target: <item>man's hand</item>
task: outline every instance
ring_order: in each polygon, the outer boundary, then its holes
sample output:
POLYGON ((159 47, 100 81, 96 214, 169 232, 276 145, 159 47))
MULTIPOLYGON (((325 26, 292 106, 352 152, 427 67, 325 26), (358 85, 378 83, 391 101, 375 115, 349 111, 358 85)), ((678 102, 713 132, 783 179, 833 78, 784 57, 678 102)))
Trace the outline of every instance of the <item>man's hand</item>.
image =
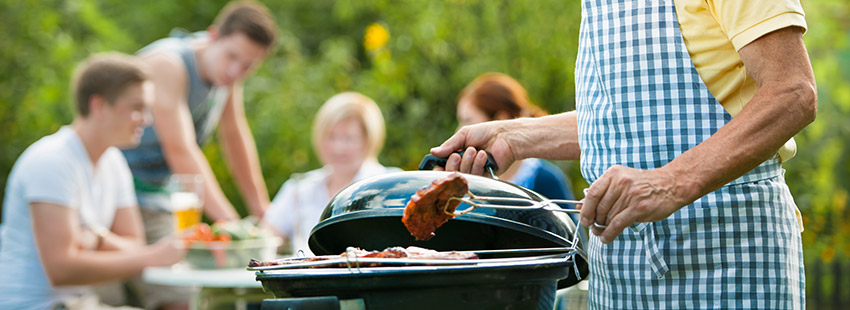
POLYGON ((96 251, 99 245, 99 241, 100 237, 90 229, 87 227, 82 227, 79 232, 77 240, 78 242, 78 248, 81 250, 92 251, 96 251))
POLYGON ((694 199, 683 198, 683 191, 675 186, 676 177, 663 169, 643 170, 617 165, 610 168, 597 180, 590 187, 584 200, 584 204, 579 206, 582 225, 590 228, 591 232, 600 237, 603 243, 609 243, 627 227, 636 222, 651 222, 664 219, 694 199))
POLYGON ((182 245, 182 236, 178 235, 170 235, 161 239, 155 243, 148 246, 148 252, 147 252, 149 259, 148 264, 151 266, 170 266, 180 261, 185 255, 187 251, 187 247, 182 245))
POLYGON ((431 154, 438 157, 444 158, 448 157, 445 170, 454 171, 478 175, 485 175, 484 167, 488 158, 485 150, 491 153, 499 169, 496 174, 501 173, 515 161, 519 159, 513 150, 511 133, 517 133, 520 126, 519 120, 507 120, 482 123, 463 127, 440 146, 431 149, 431 154), (453 152, 465 149, 463 157, 453 152))
POLYGON ((480 175, 484 175, 484 166, 487 160, 486 151, 490 152, 499 168, 498 174, 502 173, 512 165, 515 161, 531 157, 555 160, 578 160, 580 156, 578 143, 576 114, 574 111, 537 118, 522 118, 510 120, 481 123, 463 127, 449 139, 439 146, 431 149, 431 154, 435 156, 448 159, 446 170, 480 175), (452 153, 460 150, 465 150, 464 158, 452 153))

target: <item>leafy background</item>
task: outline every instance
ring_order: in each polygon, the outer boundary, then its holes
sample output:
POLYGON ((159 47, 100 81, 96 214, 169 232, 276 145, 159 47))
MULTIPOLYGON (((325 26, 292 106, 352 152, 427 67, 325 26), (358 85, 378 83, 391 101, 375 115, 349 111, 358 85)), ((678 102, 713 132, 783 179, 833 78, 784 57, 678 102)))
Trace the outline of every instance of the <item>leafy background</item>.
MULTIPOLYGON (((357 90, 377 100, 387 121, 387 143, 379 159, 385 164, 412 170, 431 146, 436 146, 455 131, 454 100, 461 89, 478 74, 489 71, 509 73, 526 86, 533 101, 552 113, 574 109, 573 75, 580 13, 579 1, 545 0, 484 1, 480 0, 421 1, 290 0, 266 3, 278 21, 281 37, 273 53, 245 84, 246 112, 258 146, 263 173, 272 196, 290 175, 321 166, 310 146, 310 120, 323 101, 339 91, 357 90), (368 27, 371 39, 364 40, 368 27)), ((206 28, 226 1, 187 0, 183 1, 155 0, 140 2, 112 0, 42 1, 0 0, 0 81, 0 187, 4 187, 14 161, 28 145, 73 120, 68 84, 74 65, 92 53, 109 50, 131 53, 178 27, 194 31, 206 28)), ((850 185, 850 35, 850 4, 842 0, 803 1, 810 29, 805 37, 818 82, 819 112, 817 120, 798 135, 799 154, 785 166, 787 180, 807 223, 804 238, 809 309, 837 309, 850 303, 850 212, 847 208, 850 185)), ((243 215, 246 209, 213 140, 204 149, 224 189, 243 215)), ((575 192, 586 186, 574 162, 558 162, 570 178, 575 192)))

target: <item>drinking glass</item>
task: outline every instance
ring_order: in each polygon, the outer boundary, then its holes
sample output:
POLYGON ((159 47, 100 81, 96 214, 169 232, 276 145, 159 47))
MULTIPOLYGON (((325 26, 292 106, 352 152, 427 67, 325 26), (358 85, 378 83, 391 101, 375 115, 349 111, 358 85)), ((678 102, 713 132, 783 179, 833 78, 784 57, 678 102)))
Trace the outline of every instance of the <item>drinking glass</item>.
POLYGON ((200 223, 201 219, 203 202, 203 180, 201 176, 197 174, 176 174, 171 176, 168 187, 169 189, 175 230, 179 232, 183 230, 194 226, 200 223))

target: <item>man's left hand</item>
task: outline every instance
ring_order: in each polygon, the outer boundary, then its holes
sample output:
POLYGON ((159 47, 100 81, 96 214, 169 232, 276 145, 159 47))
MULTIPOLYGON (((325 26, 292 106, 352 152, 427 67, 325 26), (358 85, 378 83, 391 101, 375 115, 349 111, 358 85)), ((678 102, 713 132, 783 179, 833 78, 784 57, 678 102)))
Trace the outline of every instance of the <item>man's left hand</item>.
POLYGON ((607 170, 602 176, 591 185, 584 200, 584 205, 580 205, 582 225, 589 227, 592 233, 599 236, 602 242, 607 244, 614 240, 625 228, 636 222, 651 222, 664 219, 682 207, 690 203, 677 185, 675 176, 663 169, 643 170, 617 165, 607 170))

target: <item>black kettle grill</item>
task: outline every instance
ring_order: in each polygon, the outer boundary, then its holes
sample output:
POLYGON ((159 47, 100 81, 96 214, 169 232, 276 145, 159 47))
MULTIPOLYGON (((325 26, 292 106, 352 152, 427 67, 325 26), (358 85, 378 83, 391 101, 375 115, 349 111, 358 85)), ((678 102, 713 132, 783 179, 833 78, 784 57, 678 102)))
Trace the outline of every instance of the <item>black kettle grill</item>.
MULTIPOLYGON (((428 171, 413 171, 387 174, 366 179, 350 185, 335 196, 326 208, 319 223, 313 228, 308 243, 315 255, 337 255, 352 247, 379 251, 392 246, 415 246, 442 251, 480 251, 480 259, 457 265, 416 265, 366 268, 353 261, 343 268, 295 269, 256 269, 256 278, 276 299, 265 300, 262 309, 552 309, 556 289, 574 285, 588 275, 588 266, 577 237, 578 229, 567 214, 541 209, 528 210, 478 209, 449 221, 435 231, 436 236, 428 241, 415 241, 401 222, 404 207, 413 194, 433 181, 447 176, 448 172, 428 171), (554 254, 539 255, 554 248, 554 254)), ((463 174, 469 184, 469 192, 477 196, 519 198, 537 202, 545 200, 541 195, 513 184, 488 178, 463 174)), ((457 210, 470 207, 462 203, 457 210)))

